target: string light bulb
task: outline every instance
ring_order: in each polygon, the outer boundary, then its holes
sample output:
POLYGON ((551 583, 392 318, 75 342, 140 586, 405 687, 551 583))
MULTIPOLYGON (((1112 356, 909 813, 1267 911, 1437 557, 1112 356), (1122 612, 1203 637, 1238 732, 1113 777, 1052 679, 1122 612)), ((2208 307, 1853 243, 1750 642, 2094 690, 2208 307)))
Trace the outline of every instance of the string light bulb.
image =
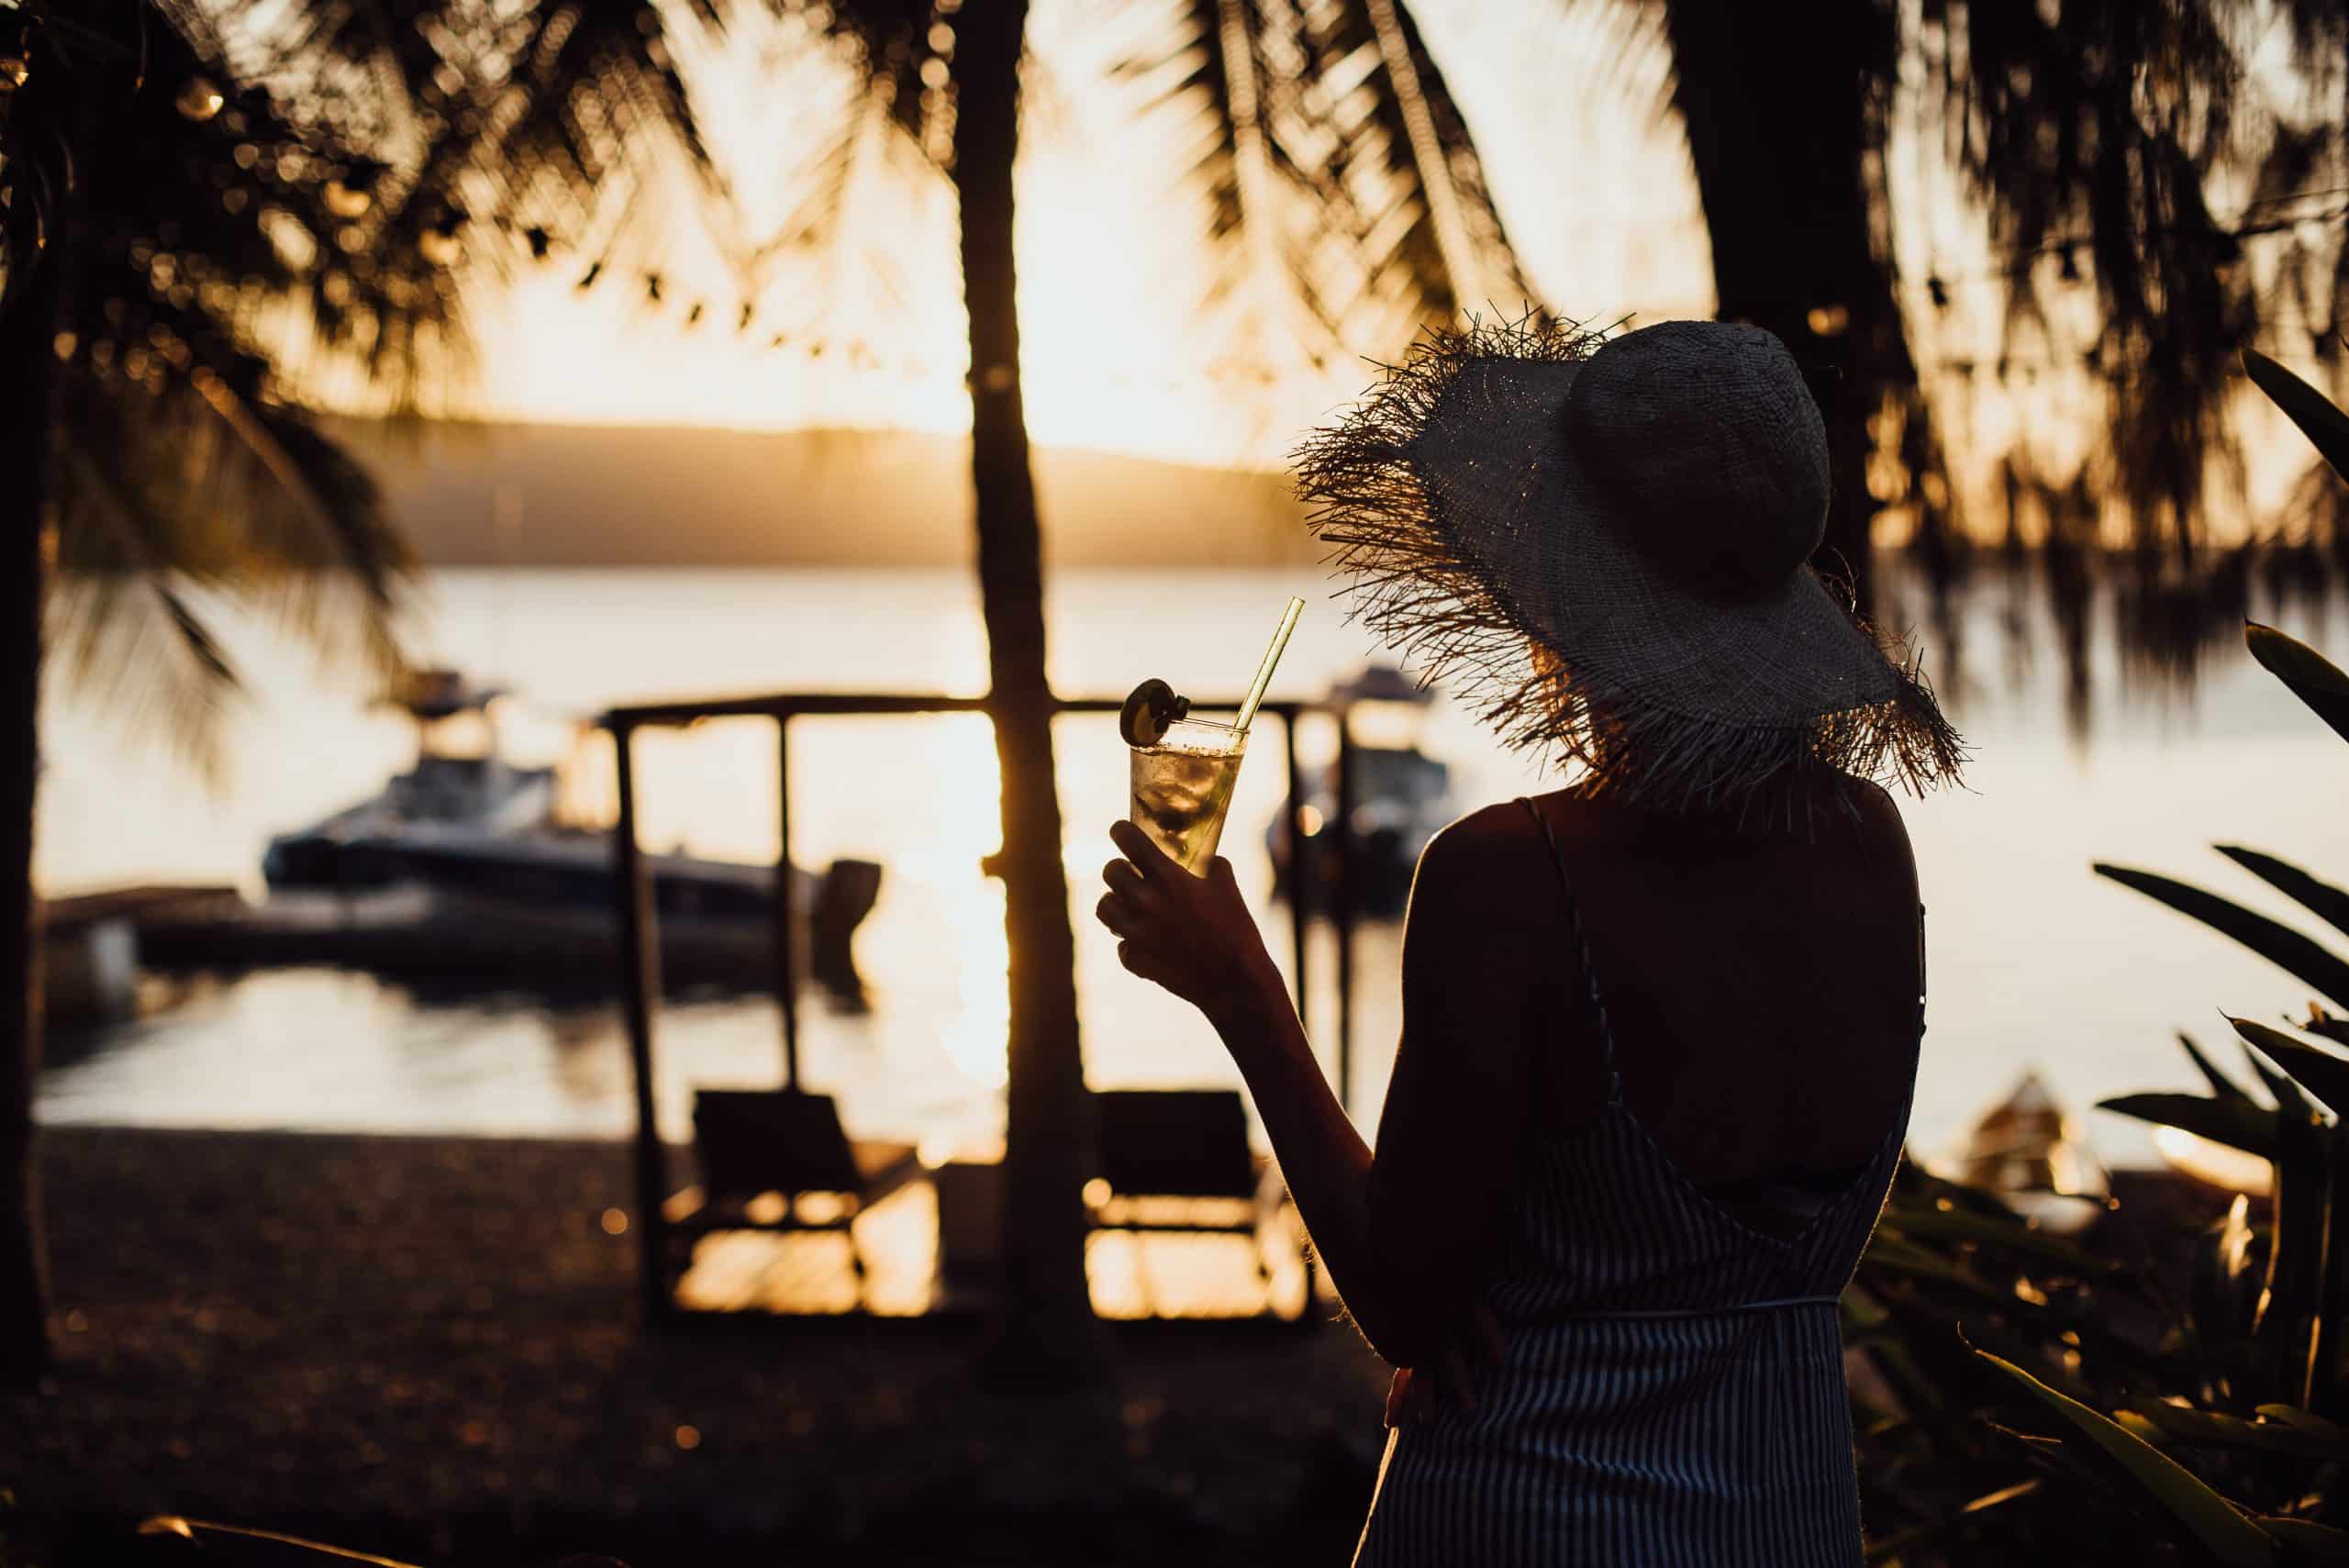
POLYGON ((206 123, 217 116, 226 102, 221 90, 207 78, 201 75, 193 75, 184 83, 174 99, 175 107, 184 117, 195 123, 206 123))
POLYGON ((339 177, 328 180, 323 191, 323 199, 328 211, 337 218, 354 219, 363 217, 372 207, 372 194, 364 188, 347 183, 339 177))

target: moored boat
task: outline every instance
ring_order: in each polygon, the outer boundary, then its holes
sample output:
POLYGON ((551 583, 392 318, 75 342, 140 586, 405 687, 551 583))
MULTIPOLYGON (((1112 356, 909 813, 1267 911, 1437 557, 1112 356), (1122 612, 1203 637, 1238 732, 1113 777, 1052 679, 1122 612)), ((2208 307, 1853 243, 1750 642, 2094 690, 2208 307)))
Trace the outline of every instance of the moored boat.
POLYGON ((2008 1096, 1984 1115, 1971 1131, 1957 1161, 1957 1179, 1996 1192, 2018 1211, 2057 1231, 2079 1229, 2103 1210, 2110 1190, 2106 1172, 2087 1145, 2076 1120, 2056 1099, 2038 1073, 2025 1072, 2008 1096))
MULTIPOLYGON (((451 671, 423 672, 389 698, 417 723, 417 762, 377 794, 310 827, 272 839, 262 867, 273 896, 244 925, 258 952, 295 948, 333 953, 337 921, 303 907, 325 895, 342 901, 395 889, 422 897, 368 903, 377 918, 341 921, 352 962, 424 971, 585 973, 600 954, 618 956, 609 829, 563 820, 558 813, 555 769, 513 766, 498 753, 493 711, 503 692, 468 684, 451 671)), ((779 956, 774 919, 775 868, 672 853, 645 856, 666 975, 750 986, 770 982, 779 956)), ((798 967, 846 999, 861 995, 849 939, 877 897, 881 868, 870 862, 841 860, 819 876, 793 867, 793 940, 798 967)))
MULTIPOLYGON (((1393 666, 1372 664, 1352 680, 1333 684, 1323 702, 1348 712, 1352 735, 1352 907, 1360 917, 1390 917, 1402 912, 1420 852, 1453 814, 1449 765, 1426 754, 1419 746, 1421 721, 1433 695, 1393 666)), ((1337 874, 1338 762, 1334 758, 1322 767, 1308 772, 1299 817, 1306 851, 1305 903, 1309 911, 1328 912, 1337 874)), ((1275 869, 1275 897, 1293 898, 1297 886, 1289 843, 1289 815, 1285 805, 1266 830, 1266 845, 1275 869)))

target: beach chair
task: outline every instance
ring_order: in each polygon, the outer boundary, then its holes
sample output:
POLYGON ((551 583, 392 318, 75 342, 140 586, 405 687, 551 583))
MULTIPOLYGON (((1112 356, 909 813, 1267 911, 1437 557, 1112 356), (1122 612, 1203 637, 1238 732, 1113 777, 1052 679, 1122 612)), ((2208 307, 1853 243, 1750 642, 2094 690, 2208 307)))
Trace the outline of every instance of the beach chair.
POLYGON ((1096 1229, 1139 1232, 1214 1232, 1241 1234, 1259 1240, 1252 1252, 1260 1279, 1271 1279, 1260 1237, 1286 1195, 1275 1167, 1251 1149, 1244 1104, 1237 1089, 1103 1091, 1096 1094, 1099 1184, 1089 1193, 1092 1223, 1096 1229))
POLYGON ((848 1139, 832 1096, 791 1089, 758 1090, 700 1089, 695 1094, 694 1120, 701 1184, 672 1196, 663 1211, 689 1256, 694 1239, 724 1230, 836 1230, 846 1236, 860 1285, 867 1271, 852 1222, 921 1173, 914 1144, 848 1139), (826 1199, 819 1213, 808 1214, 800 1200, 811 1196, 826 1199))

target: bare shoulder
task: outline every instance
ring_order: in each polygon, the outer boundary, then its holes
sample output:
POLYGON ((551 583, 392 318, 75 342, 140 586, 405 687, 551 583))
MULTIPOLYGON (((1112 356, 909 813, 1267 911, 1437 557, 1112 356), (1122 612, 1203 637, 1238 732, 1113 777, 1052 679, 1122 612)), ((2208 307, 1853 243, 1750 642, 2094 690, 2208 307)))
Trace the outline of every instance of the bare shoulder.
POLYGON ((1440 830, 1422 851, 1414 879, 1412 901, 1415 911, 1436 906, 1454 912, 1521 906, 1528 886, 1539 886, 1547 867, 1541 828, 1522 804, 1513 801, 1489 805, 1458 818, 1440 830))
POLYGON ((1846 795, 1856 811, 1863 844, 1872 855, 1882 855, 1901 868, 1912 890, 1917 879, 1912 844, 1897 797, 1884 785, 1873 780, 1854 777, 1846 795))

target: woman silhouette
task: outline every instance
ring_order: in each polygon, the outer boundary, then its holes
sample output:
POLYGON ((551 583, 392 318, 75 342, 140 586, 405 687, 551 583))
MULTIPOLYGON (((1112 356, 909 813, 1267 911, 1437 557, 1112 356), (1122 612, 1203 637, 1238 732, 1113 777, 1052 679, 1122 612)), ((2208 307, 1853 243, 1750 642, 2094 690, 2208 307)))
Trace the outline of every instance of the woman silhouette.
POLYGON ((1858 1564, 1862 1539, 1836 1301, 1873 1227, 1902 1145, 1922 1030, 1923 915, 1904 826, 1883 781, 1919 790, 1955 777, 1963 752, 1927 690, 1808 567, 1827 512, 1827 450, 1818 411, 1783 344, 1747 326, 1676 321, 1609 339, 1537 324, 1434 338, 1341 426, 1317 434, 1300 454, 1301 486, 1370 627, 1468 699, 1507 740, 1573 767, 1568 788, 1475 812, 1442 831, 1419 863, 1403 937, 1401 1038, 1373 1153, 1330 1093, 1226 861, 1190 876, 1123 822, 1098 911, 1129 969, 1200 1006, 1239 1063, 1317 1250, 1357 1326, 1397 1372, 1387 1448, 1355 1564, 1858 1564))

